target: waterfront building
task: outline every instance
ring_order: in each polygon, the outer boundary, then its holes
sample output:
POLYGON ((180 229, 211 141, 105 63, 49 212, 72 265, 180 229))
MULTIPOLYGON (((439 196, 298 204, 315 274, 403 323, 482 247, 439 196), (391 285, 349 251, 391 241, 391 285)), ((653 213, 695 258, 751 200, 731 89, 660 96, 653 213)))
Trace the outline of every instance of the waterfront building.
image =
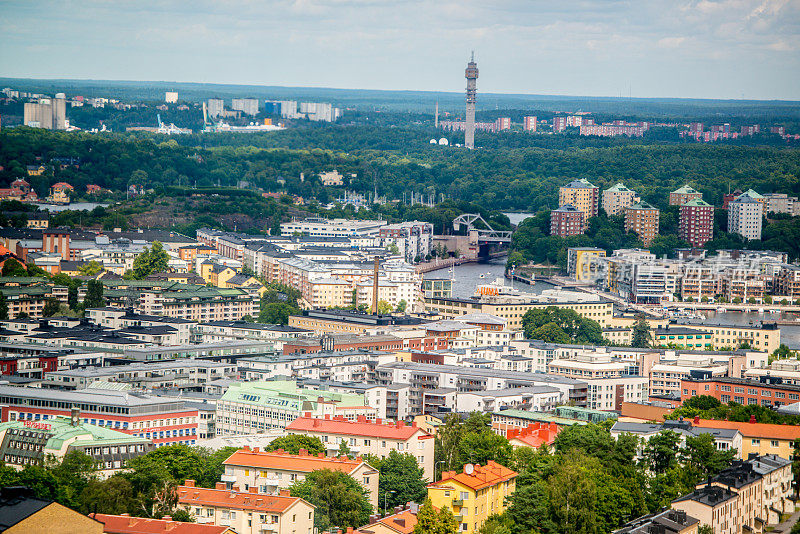
POLYGON ((585 228, 585 214, 577 208, 569 204, 566 204, 550 212, 550 235, 557 236, 564 238, 576 235, 584 234, 585 228))

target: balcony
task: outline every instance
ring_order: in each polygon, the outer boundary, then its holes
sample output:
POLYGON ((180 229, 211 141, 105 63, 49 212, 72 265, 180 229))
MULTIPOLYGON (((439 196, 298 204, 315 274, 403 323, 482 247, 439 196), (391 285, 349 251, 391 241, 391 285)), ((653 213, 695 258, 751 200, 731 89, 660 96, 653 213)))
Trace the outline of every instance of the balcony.
POLYGON ((464 500, 462 499, 455 499, 452 501, 452 505, 454 508, 459 507, 457 508, 463 507, 464 503, 464 500))

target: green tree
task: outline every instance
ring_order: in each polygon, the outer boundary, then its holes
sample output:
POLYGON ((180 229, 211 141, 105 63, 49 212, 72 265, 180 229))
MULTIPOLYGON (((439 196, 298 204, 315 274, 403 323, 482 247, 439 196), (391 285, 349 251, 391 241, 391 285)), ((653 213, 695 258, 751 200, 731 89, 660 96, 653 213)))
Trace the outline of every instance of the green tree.
POLYGON ((299 311, 294 307, 286 303, 267 303, 261 307, 258 319, 259 323, 286 325, 288 322, 290 316, 295 314, 299 311))
POLYGON ((721 450, 717 450, 714 438, 711 434, 705 433, 698 436, 693 436, 687 437, 684 449, 682 451, 683 461, 686 467, 694 473, 696 482, 698 482, 710 476, 714 476, 722 470, 730 466, 735 458, 737 453, 736 449, 721 450))
POLYGON ((104 269, 103 265, 96 261, 93 260, 78 267, 78 272, 83 276, 94 276, 102 272, 104 269))
POLYGON ((649 323, 645 320, 643 316, 640 316, 637 320, 633 327, 631 347, 640 348, 647 348, 651 346, 652 342, 652 337, 649 323))
POLYGON ((133 276, 137 279, 142 279, 153 273, 164 272, 168 270, 169 256, 161 243, 155 240, 149 250, 146 246, 143 252, 134 258, 133 271, 133 276))
POLYGON ((88 482, 80 496, 79 510, 85 514, 97 512, 101 513, 118 515, 124 513, 139 513, 139 503, 134 493, 132 483, 122 475, 115 475, 103 480, 94 479, 88 482))
POLYGON ((387 301, 383 300, 379 300, 378 303, 377 312, 381 315, 390 314, 393 312, 393 308, 387 301))
POLYGON ((387 457, 381 459, 373 456, 365 458, 366 462, 380 472, 379 483, 378 502, 381 507, 385 504, 390 509, 399 505, 404 505, 409 502, 415 502, 419 503, 425 500, 427 493, 426 485, 427 481, 424 476, 424 472, 413 455, 406 453, 400 453, 392 449, 387 457))
POLYGON ((43 317, 50 317, 55 315, 59 313, 60 307, 60 303, 57 299, 53 298, 48 298, 45 302, 42 312, 43 317))
POLYGON ((0 320, 9 320, 9 308, 8 304, 7 299, 4 293, 0 289, 0 320))
POLYGON ((405 313, 408 304, 405 299, 401 299, 398 303, 396 309, 395 307, 395 312, 400 313, 405 313))
POLYGON ((642 451, 642 457, 641 462, 649 470, 655 473, 661 473, 677 465, 678 463, 678 451, 681 441, 680 435, 670 430, 665 430, 657 434, 646 441, 642 451))
POLYGON ((266 449, 268 451, 274 451, 280 449, 292 454, 299 454, 300 449, 306 449, 310 455, 324 454, 326 451, 325 446, 319 438, 315 437, 297 434, 293 434, 281 437, 272 440, 266 449))
POLYGON ((458 524, 450 508, 446 506, 437 511, 433 506, 430 499, 426 499, 420 507, 417 516, 417 523, 414 527, 413 534, 456 534, 458 528, 458 524))
POLYGON ((295 497, 301 497, 316 507, 314 524, 318 529, 324 530, 334 526, 343 529, 350 527, 356 528, 367 523, 372 509, 368 499, 367 492, 359 483, 346 473, 325 469, 311 472, 301 481, 295 482, 290 488, 290 494, 295 497))
POLYGON ((597 506, 597 485, 592 471, 599 467, 591 458, 577 451, 571 452, 561 457, 561 461, 555 465, 553 474, 548 481, 548 493, 553 512, 553 520, 561 527, 559 533, 594 534, 598 531, 597 506))
POLYGON ((444 424, 438 427, 435 437, 435 445, 434 450, 436 472, 435 477, 437 481, 441 476, 441 472, 445 470, 457 470, 461 468, 459 450, 459 443, 461 439, 462 431, 460 417, 456 414, 449 414, 445 419, 444 424))
POLYGON ((19 262, 12 258, 7 258, 2 266, 2 276, 7 277, 22 277, 27 276, 27 271, 23 265, 19 262))
POLYGON ((103 296, 103 285, 101 281, 97 280, 89 280, 87 283, 87 290, 84 299, 84 308, 88 309, 93 308, 97 308, 105 306, 105 300, 103 296))

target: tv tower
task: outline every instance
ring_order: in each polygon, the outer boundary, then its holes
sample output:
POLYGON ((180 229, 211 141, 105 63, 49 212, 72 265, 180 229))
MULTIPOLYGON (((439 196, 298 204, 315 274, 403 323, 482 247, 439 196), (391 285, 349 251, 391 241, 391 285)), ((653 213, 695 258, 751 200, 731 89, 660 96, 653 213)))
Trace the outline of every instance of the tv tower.
POLYGON ((467 80, 466 93, 466 114, 465 137, 465 146, 470 149, 474 148, 475 116, 476 92, 476 83, 478 76, 478 70, 477 65, 474 60, 474 50, 470 60, 465 71, 465 76, 467 80))

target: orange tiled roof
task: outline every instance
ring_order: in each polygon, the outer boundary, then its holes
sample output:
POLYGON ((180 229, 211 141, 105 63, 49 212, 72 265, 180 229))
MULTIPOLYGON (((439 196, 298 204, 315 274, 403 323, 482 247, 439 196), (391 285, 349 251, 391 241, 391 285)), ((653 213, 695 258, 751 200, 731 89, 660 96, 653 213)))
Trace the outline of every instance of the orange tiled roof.
POLYGON ((271 495, 252 492, 239 492, 234 490, 202 488, 194 487, 194 481, 188 479, 184 486, 177 486, 178 502, 182 504, 195 505, 218 506, 238 510, 250 510, 262 512, 284 512, 298 502, 303 501, 301 498, 284 495, 271 495))
POLYGON ((373 531, 372 527, 378 524, 385 526, 401 534, 411 534, 414 530, 414 528, 417 523, 417 515, 407 509, 386 517, 377 520, 376 522, 359 528, 359 532, 368 533, 373 531))
POLYGON ((51 187, 56 190, 61 189, 75 189, 71 185, 65 182, 59 182, 57 183, 52 185, 51 187))
POLYGON ((441 480, 437 482, 430 484, 429 487, 433 487, 440 486, 451 480, 459 483, 474 490, 479 490, 515 478, 518 473, 493 461, 489 461, 486 466, 474 465, 474 470, 472 474, 468 474, 464 472, 457 473, 453 471, 448 471, 444 472, 441 480))
POLYGON ((280 450, 267 452, 256 449, 243 448, 235 452, 222 463, 228 465, 268 469, 304 472, 310 472, 322 469, 328 469, 347 473, 351 473, 365 462, 360 458, 352 460, 345 457, 330 458, 318 455, 316 456, 310 455, 302 449, 298 455, 291 454, 280 450))
POLYGON ((369 437, 402 440, 408 440, 418 432, 422 433, 424 437, 431 437, 428 433, 417 427, 415 423, 408 425, 402 422, 396 424, 361 421, 349 421, 341 417, 336 417, 332 419, 324 419, 303 416, 296 419, 286 427, 287 431, 303 432, 308 431, 330 434, 338 434, 364 436, 369 437))
POLYGON ((787 425, 771 424, 752 422, 740 422, 717 420, 696 419, 692 422, 694 426, 722 429, 734 429, 739 431, 743 436, 770 439, 774 439, 791 440, 800 439, 800 426, 794 425, 787 425))
POLYGON ((164 533, 175 534, 224 534, 232 531, 226 526, 222 526, 173 521, 172 520, 143 518, 124 515, 89 514, 89 516, 104 524, 103 532, 107 534, 160 534, 164 533))
POLYGON ((527 427, 519 429, 508 429, 506 438, 510 441, 516 440, 529 447, 538 448, 543 444, 552 445, 561 428, 555 423, 541 423, 537 422, 528 425, 527 427))

